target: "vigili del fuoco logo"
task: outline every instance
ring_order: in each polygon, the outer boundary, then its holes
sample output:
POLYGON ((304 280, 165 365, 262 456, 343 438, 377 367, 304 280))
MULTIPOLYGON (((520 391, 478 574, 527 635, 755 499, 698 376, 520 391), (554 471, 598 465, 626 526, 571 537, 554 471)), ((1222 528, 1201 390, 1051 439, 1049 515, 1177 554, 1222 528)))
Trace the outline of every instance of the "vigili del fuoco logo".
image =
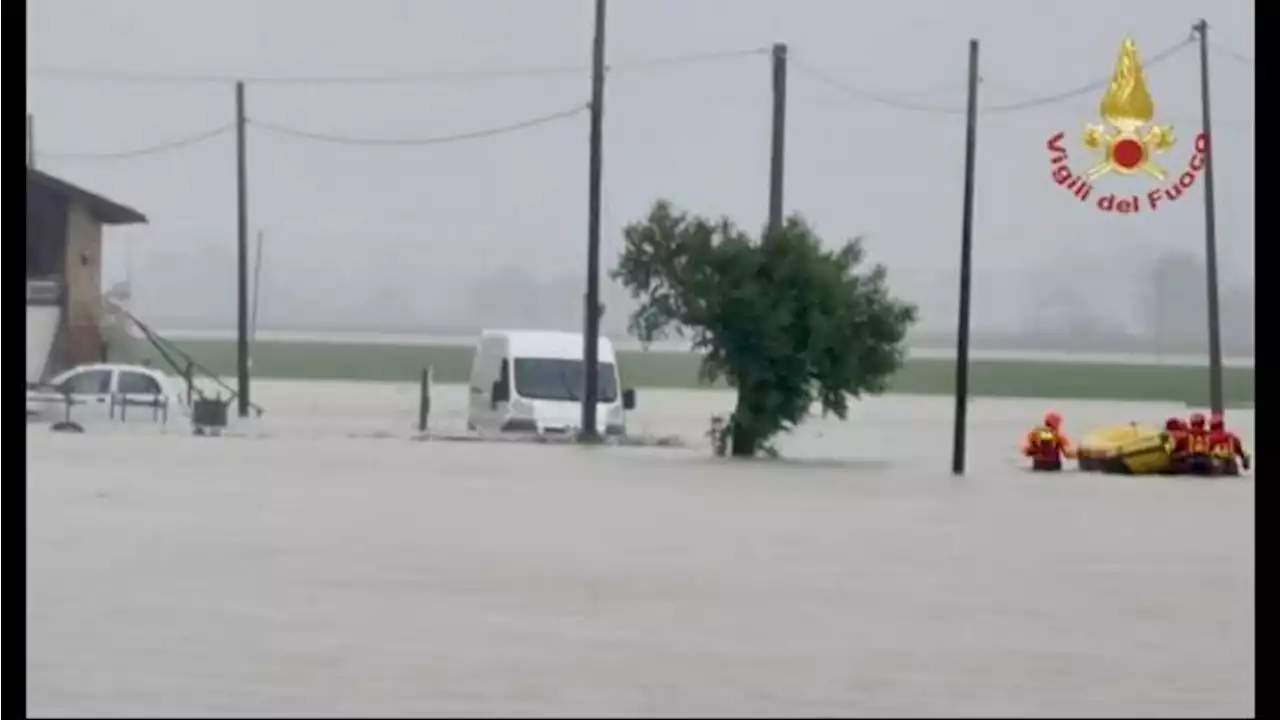
POLYGON ((1173 178, 1154 159, 1168 152, 1176 144, 1172 126, 1154 124, 1155 109, 1135 43, 1127 38, 1122 44, 1114 75, 1100 104, 1100 114, 1104 124, 1086 126, 1082 144, 1089 150, 1102 155, 1100 161, 1082 174, 1075 173, 1068 165, 1068 153, 1063 144, 1066 134, 1060 131, 1049 139, 1046 146, 1050 153, 1051 175, 1054 181, 1083 203, 1093 200, 1100 211, 1121 214, 1139 214, 1145 211, 1153 211, 1179 200, 1195 183, 1204 165, 1208 147, 1208 137, 1203 132, 1196 137, 1194 151, 1183 173, 1173 178), (1158 186, 1142 195, 1119 193, 1096 194, 1094 182, 1112 175, 1147 177, 1158 186))

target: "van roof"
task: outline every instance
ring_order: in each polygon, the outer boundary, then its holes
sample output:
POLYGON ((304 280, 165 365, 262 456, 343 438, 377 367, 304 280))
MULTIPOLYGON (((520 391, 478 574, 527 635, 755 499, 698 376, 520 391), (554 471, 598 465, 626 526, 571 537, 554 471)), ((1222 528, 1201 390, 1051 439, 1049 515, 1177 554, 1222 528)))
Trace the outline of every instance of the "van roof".
MULTIPOLYGON (((509 353, 514 356, 573 359, 582 359, 584 340, 583 333, 560 331, 510 330, 484 330, 481 337, 504 337, 507 341, 509 353)), ((610 340, 601 336, 598 345, 598 357, 601 362, 616 363, 614 348, 610 340)))

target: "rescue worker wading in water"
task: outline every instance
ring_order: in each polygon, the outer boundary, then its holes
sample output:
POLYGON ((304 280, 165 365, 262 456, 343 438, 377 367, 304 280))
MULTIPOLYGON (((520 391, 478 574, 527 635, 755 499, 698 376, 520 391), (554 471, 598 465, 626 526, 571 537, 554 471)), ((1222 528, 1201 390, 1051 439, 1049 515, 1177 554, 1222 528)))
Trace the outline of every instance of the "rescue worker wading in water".
POLYGON ((1225 475, 1237 475, 1242 468, 1247 471, 1250 467, 1250 456, 1244 449, 1241 441, 1236 435, 1226 429, 1224 419, 1220 414, 1215 413, 1210 417, 1209 428, 1209 452, 1218 473, 1225 475))
POLYGON ((1061 471, 1063 458, 1075 458, 1075 453, 1069 439, 1061 429, 1062 418, 1055 412, 1050 412, 1045 416, 1043 425, 1030 431, 1025 438, 1022 449, 1024 455, 1032 460, 1032 471, 1061 471))
POLYGON ((1187 432, 1186 451, 1182 460, 1180 469, 1184 472, 1197 475, 1206 475, 1213 474, 1215 469, 1210 450, 1210 432, 1206 425, 1204 414, 1194 412, 1189 419, 1189 427, 1187 432))
POLYGON ((1167 472, 1175 474, 1181 472, 1183 467, 1188 450, 1188 441, 1189 433, 1186 422, 1180 418, 1173 417, 1166 421, 1164 436, 1166 449, 1170 456, 1171 462, 1167 472))

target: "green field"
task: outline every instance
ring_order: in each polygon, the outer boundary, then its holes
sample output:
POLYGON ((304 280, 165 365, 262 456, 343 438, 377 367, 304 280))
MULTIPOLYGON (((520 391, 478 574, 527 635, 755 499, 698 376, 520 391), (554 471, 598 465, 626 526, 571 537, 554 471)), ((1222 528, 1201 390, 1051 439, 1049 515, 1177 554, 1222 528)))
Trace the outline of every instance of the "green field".
MULTIPOLYGON (((1176 401, 1203 406, 1207 401, 1207 368, 1190 366, 1155 366, 1091 363, 977 360, 970 364, 970 394, 977 396, 1176 401)), ((472 348, 448 345, 389 345, 258 341, 254 350, 253 376, 258 378, 416 382, 425 366, 433 366, 436 383, 464 383, 468 382, 472 348)), ((637 387, 698 388, 698 356, 689 353, 620 351, 619 362, 624 385, 637 387)), ((951 359, 913 359, 893 378, 891 392, 915 394, 950 394, 953 390, 955 366, 951 359)), ((232 341, 178 341, 174 343, 211 371, 224 376, 235 375, 235 345, 232 341)), ((1254 395, 1254 368, 1227 368, 1224 372, 1224 391, 1229 405, 1252 404, 1254 395)), ((166 365, 151 345, 141 342, 129 350, 133 359, 145 358, 161 366, 166 365)))

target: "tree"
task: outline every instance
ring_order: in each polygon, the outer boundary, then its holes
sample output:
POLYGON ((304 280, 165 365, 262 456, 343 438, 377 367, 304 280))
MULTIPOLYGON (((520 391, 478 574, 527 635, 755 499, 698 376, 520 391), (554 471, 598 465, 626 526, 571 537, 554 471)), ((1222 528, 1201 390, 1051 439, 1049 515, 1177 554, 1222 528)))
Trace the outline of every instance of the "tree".
POLYGON ((858 273, 865 255, 861 241, 855 238, 834 252, 822 250, 822 241, 799 215, 788 216, 782 228, 756 242, 727 219, 714 221, 685 214, 666 201, 658 201, 646 219, 624 228, 625 247, 612 277, 626 287, 640 304, 631 315, 629 329, 645 343, 674 334, 690 338, 702 354, 701 379, 710 382, 724 376, 737 391, 737 404, 727 426, 733 456, 748 457, 769 449, 768 440, 804 420, 814 402, 844 420, 849 396, 884 392, 889 377, 900 368, 905 357, 904 336, 917 315, 915 306, 890 296, 883 265, 858 273))

